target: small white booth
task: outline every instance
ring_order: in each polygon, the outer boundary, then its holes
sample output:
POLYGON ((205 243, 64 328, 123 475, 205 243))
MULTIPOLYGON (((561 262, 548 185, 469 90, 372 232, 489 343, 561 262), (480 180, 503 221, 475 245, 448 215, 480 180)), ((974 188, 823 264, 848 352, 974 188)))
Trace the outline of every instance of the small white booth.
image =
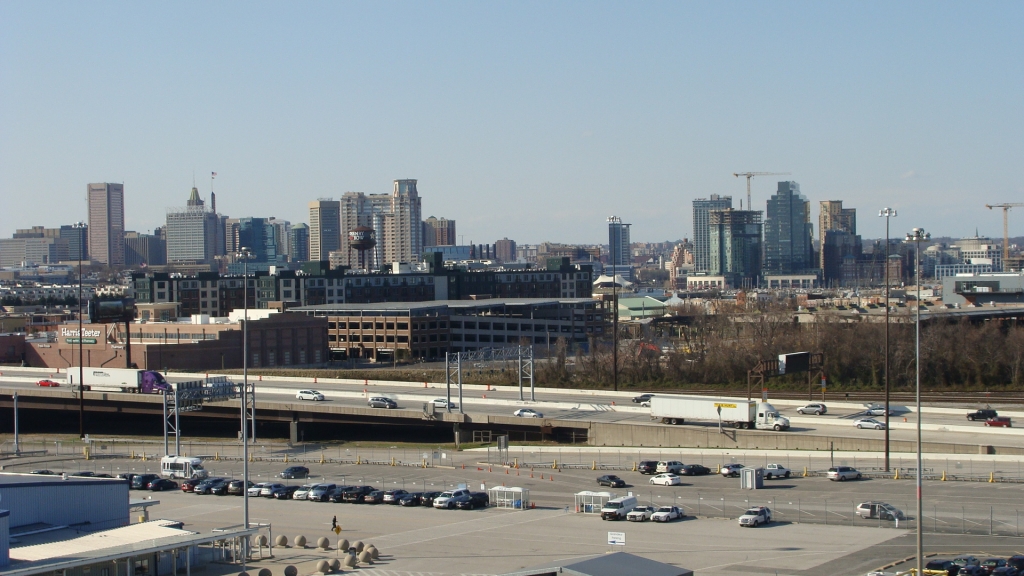
POLYGON ((614 493, 608 492, 584 491, 575 494, 575 510, 577 513, 592 514, 600 514, 602 506, 610 500, 616 497, 614 493))
POLYGON ((521 487, 509 487, 501 486, 488 489, 489 497, 491 505, 500 508, 523 510, 530 508, 529 490, 521 487))

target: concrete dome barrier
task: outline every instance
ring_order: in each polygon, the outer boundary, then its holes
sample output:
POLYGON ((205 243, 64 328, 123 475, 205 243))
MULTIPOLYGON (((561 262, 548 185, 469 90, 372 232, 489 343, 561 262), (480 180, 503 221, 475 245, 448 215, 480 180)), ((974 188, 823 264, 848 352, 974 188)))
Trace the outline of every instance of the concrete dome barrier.
POLYGON ((339 571, 341 567, 341 563, 340 559, 336 558, 335 558, 330 561, 330 566, 333 572, 334 571, 339 571))
POLYGON ((371 544, 364 550, 371 554, 372 559, 376 560, 379 559, 379 551, 375 546, 371 544))
POLYGON ((249 576, 249 574, 248 573, 243 571, 244 572, 240 572, 238 576, 249 576))
POLYGON ((273 576, 273 574, 271 570, 267 568, 259 569, 258 576, 273 576))
POLYGON ((373 564, 373 559, 370 553, 364 550, 364 551, 360 553, 358 557, 360 562, 366 564, 373 564))
POLYGON ((275 539, 275 545, 283 547, 288 545, 288 538, 284 535, 278 535, 275 539))
POLYGON ((343 538, 338 541, 337 548, 339 551, 346 552, 350 549, 350 544, 348 540, 343 538))
POLYGON ((345 559, 343 563, 347 567, 352 568, 356 566, 358 562, 354 554, 347 554, 345 559))
POLYGON ((354 547, 357 554, 361 553, 364 549, 364 543, 361 541, 356 541, 352 546, 354 547))
POLYGON ((302 535, 299 535, 294 538, 294 543, 295 547, 305 548, 307 543, 306 537, 302 535))
POLYGON ((297 576, 298 572, 297 568, 293 565, 290 565, 284 568, 284 576, 297 576))
POLYGON ((256 539, 256 544, 259 546, 267 546, 268 542, 268 539, 266 535, 259 535, 256 539))
POLYGON ((330 572, 330 563, 326 560, 319 560, 316 566, 316 571, 321 573, 326 574, 330 572))
POLYGON ((317 541, 317 548, 325 550, 329 550, 329 539, 325 537, 320 537, 317 541))

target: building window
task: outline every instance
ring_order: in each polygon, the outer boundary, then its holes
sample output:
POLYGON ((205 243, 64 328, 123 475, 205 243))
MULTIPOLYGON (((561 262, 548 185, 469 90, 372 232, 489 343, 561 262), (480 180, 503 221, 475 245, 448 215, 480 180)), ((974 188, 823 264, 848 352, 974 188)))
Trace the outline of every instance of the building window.
POLYGON ((287 350, 283 351, 283 361, 284 365, 291 365, 291 351, 287 350))
POLYGON ((255 352, 250 356, 252 356, 250 362, 253 367, 258 367, 260 364, 260 354, 259 352, 255 352))
POLYGON ((314 362, 316 363, 320 363, 321 361, 321 351, 319 350, 315 350, 314 353, 314 362))
POLYGON ((269 352, 267 358, 267 366, 271 366, 269 367, 275 366, 276 362, 276 353, 274 352, 269 352))
POLYGON ((476 329, 476 322, 469 321, 465 321, 465 328, 468 329, 476 329))
POLYGON ((386 329, 389 330, 394 330, 395 328, 395 323, 391 322, 387 322, 386 325, 386 329))
POLYGON ((398 336, 397 337, 397 342, 400 343, 408 343, 408 336, 404 335, 400 335, 398 336))
POLYGON ((301 364, 305 364, 306 362, 306 350, 302 348, 299 352, 299 363, 301 364))
POLYGON ((408 323, 404 322, 401 322, 397 323, 397 329, 400 330, 407 330, 408 328, 408 323))
POLYGON ((461 329, 462 327, 462 322, 460 321, 451 321, 451 327, 453 328, 457 328, 461 329))
POLYGON ((488 330, 492 327, 490 322, 480 322, 479 325, 480 329, 484 330, 488 330))

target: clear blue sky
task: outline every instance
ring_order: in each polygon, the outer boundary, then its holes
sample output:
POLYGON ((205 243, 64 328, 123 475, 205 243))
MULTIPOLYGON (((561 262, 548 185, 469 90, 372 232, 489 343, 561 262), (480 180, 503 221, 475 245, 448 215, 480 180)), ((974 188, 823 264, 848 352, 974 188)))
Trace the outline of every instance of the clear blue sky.
MULTIPOLYGON (((886 205, 899 209, 894 235, 919 225, 938 235, 1001 234, 1001 215, 983 208, 985 203, 1024 201, 1024 89, 1024 3, 1018 2, 392 2, 45 2, 5 0, 0 6, 0 237, 34 224, 52 226, 84 219, 87 182, 125 182, 127 228, 146 231, 163 223, 166 207, 184 205, 195 175, 205 197, 215 170, 219 211, 233 217, 266 215, 306 222, 308 200, 355 191, 386 194, 395 178, 418 178, 424 215, 454 218, 464 241, 490 242, 506 236, 518 241, 607 242, 606 216, 614 214, 633 224, 633 241, 671 240, 691 236, 691 199, 714 193, 744 196, 739 170, 791 172, 812 204, 816 229, 818 200, 841 199, 859 211, 859 233, 872 238, 885 233, 876 211, 886 205)), ((754 208, 762 208, 776 181, 768 176, 754 182, 754 208)), ((1011 235, 1024 234, 1024 208, 1011 215, 1011 235)))

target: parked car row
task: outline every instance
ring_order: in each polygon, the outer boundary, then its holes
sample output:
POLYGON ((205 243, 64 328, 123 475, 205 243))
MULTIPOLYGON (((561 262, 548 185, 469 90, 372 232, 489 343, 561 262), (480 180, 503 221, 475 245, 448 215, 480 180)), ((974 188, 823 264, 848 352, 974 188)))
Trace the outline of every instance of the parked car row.
POLYGON ((1024 556, 1018 555, 1007 558, 1001 558, 995 557, 982 560, 970 555, 962 555, 951 559, 932 559, 925 566, 925 570, 943 571, 949 576, 1024 576, 1024 556))

